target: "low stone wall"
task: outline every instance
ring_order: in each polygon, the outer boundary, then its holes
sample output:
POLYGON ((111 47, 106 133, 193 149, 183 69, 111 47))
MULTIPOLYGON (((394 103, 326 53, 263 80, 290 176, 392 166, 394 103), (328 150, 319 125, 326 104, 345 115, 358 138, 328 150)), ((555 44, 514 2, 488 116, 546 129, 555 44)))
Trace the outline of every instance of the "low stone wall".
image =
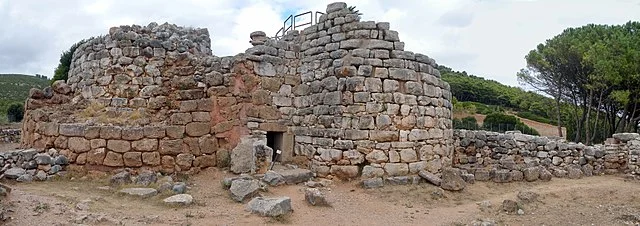
POLYGON ((39 180, 41 181, 50 179, 54 177, 61 176, 64 172, 65 166, 69 164, 68 158, 60 153, 55 149, 43 150, 45 149, 28 149, 24 150, 15 150, 3 152, 0 152, 0 165, 2 165, 0 172, 3 178, 10 179, 15 179, 21 182, 29 182, 33 180, 39 180))
POLYGON ((2 129, 4 130, 0 130, 0 143, 16 143, 20 142, 21 130, 19 129, 2 129))
POLYGON ((453 160, 453 166, 475 175, 475 180, 483 181, 492 180, 496 182, 529 181, 540 179, 547 180, 552 176, 559 177, 577 178, 594 175, 624 173, 639 173, 638 164, 638 155, 640 151, 640 135, 627 133, 621 134, 616 134, 605 143, 592 146, 587 146, 583 144, 570 142, 560 138, 540 137, 523 134, 516 132, 508 132, 504 134, 494 132, 478 131, 454 130, 455 148, 453 160))

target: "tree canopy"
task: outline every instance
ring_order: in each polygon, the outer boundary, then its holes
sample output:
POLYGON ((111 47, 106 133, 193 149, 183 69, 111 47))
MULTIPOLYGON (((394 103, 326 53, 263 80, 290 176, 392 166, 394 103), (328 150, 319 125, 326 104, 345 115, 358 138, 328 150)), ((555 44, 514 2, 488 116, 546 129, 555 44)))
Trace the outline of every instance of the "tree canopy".
POLYGON ((62 80, 66 81, 68 78, 68 74, 71 66, 73 54, 78 47, 86 42, 88 40, 82 40, 72 45, 69 50, 63 52, 61 55, 58 66, 56 67, 54 71, 54 75, 51 81, 51 83, 52 83, 58 80, 62 80))

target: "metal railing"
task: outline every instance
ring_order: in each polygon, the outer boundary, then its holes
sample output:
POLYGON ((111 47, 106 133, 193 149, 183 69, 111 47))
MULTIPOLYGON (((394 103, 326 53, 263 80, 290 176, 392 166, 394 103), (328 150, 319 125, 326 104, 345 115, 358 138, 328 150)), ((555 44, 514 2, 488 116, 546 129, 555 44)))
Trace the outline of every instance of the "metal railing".
POLYGON ((278 30, 273 38, 277 40, 278 40, 283 37, 286 33, 287 32, 291 30, 295 30, 298 28, 308 25, 313 25, 318 23, 319 16, 324 15, 324 13, 317 11, 315 13, 312 11, 309 11, 295 15, 290 15, 283 23, 283 27, 278 30), (308 14, 309 21, 305 23, 300 24, 296 24, 297 19, 305 17, 307 17, 308 14))

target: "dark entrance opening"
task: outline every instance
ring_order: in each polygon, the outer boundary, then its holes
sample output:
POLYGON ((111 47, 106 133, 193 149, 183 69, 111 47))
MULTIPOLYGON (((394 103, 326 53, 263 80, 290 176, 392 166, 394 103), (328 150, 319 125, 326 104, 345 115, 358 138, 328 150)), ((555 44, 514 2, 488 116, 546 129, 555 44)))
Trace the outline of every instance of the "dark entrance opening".
POLYGON ((271 148, 272 148, 273 152, 272 158, 272 162, 280 161, 279 156, 278 158, 276 154, 278 151, 282 152, 283 138, 283 132, 272 132, 268 131, 266 137, 267 135, 267 146, 271 148))

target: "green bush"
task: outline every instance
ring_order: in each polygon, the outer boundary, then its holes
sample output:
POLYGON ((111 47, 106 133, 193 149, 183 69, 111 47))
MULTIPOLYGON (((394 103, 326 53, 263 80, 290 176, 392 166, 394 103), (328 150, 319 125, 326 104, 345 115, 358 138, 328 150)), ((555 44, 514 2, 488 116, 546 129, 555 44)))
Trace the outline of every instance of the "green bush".
POLYGON ((481 127, 477 124, 477 120, 473 117, 469 116, 461 119, 453 119, 453 123, 454 129, 460 129, 473 130, 477 130, 481 127))
POLYGON ((544 117, 531 112, 518 112, 517 115, 519 117, 524 118, 538 122, 554 125, 557 125, 557 122, 555 121, 544 117))
POLYGON ((521 131, 522 133, 534 135, 539 135, 539 133, 534 129, 528 126, 523 123, 516 117, 512 115, 508 115, 500 113, 494 113, 488 115, 485 119, 483 125, 483 129, 490 131, 501 132, 517 130, 521 131))
POLYGON ((7 114, 7 118, 9 122, 18 122, 22 121, 24 114, 24 109, 23 105, 18 103, 14 103, 9 106, 6 113, 7 114))
POLYGON ((54 75, 51 81, 51 83, 52 83, 58 80, 62 80, 66 81, 68 78, 68 73, 70 69, 73 54, 78 47, 86 42, 88 40, 82 40, 70 46, 70 49, 62 53, 59 61, 59 65, 55 68, 54 73, 54 75))

